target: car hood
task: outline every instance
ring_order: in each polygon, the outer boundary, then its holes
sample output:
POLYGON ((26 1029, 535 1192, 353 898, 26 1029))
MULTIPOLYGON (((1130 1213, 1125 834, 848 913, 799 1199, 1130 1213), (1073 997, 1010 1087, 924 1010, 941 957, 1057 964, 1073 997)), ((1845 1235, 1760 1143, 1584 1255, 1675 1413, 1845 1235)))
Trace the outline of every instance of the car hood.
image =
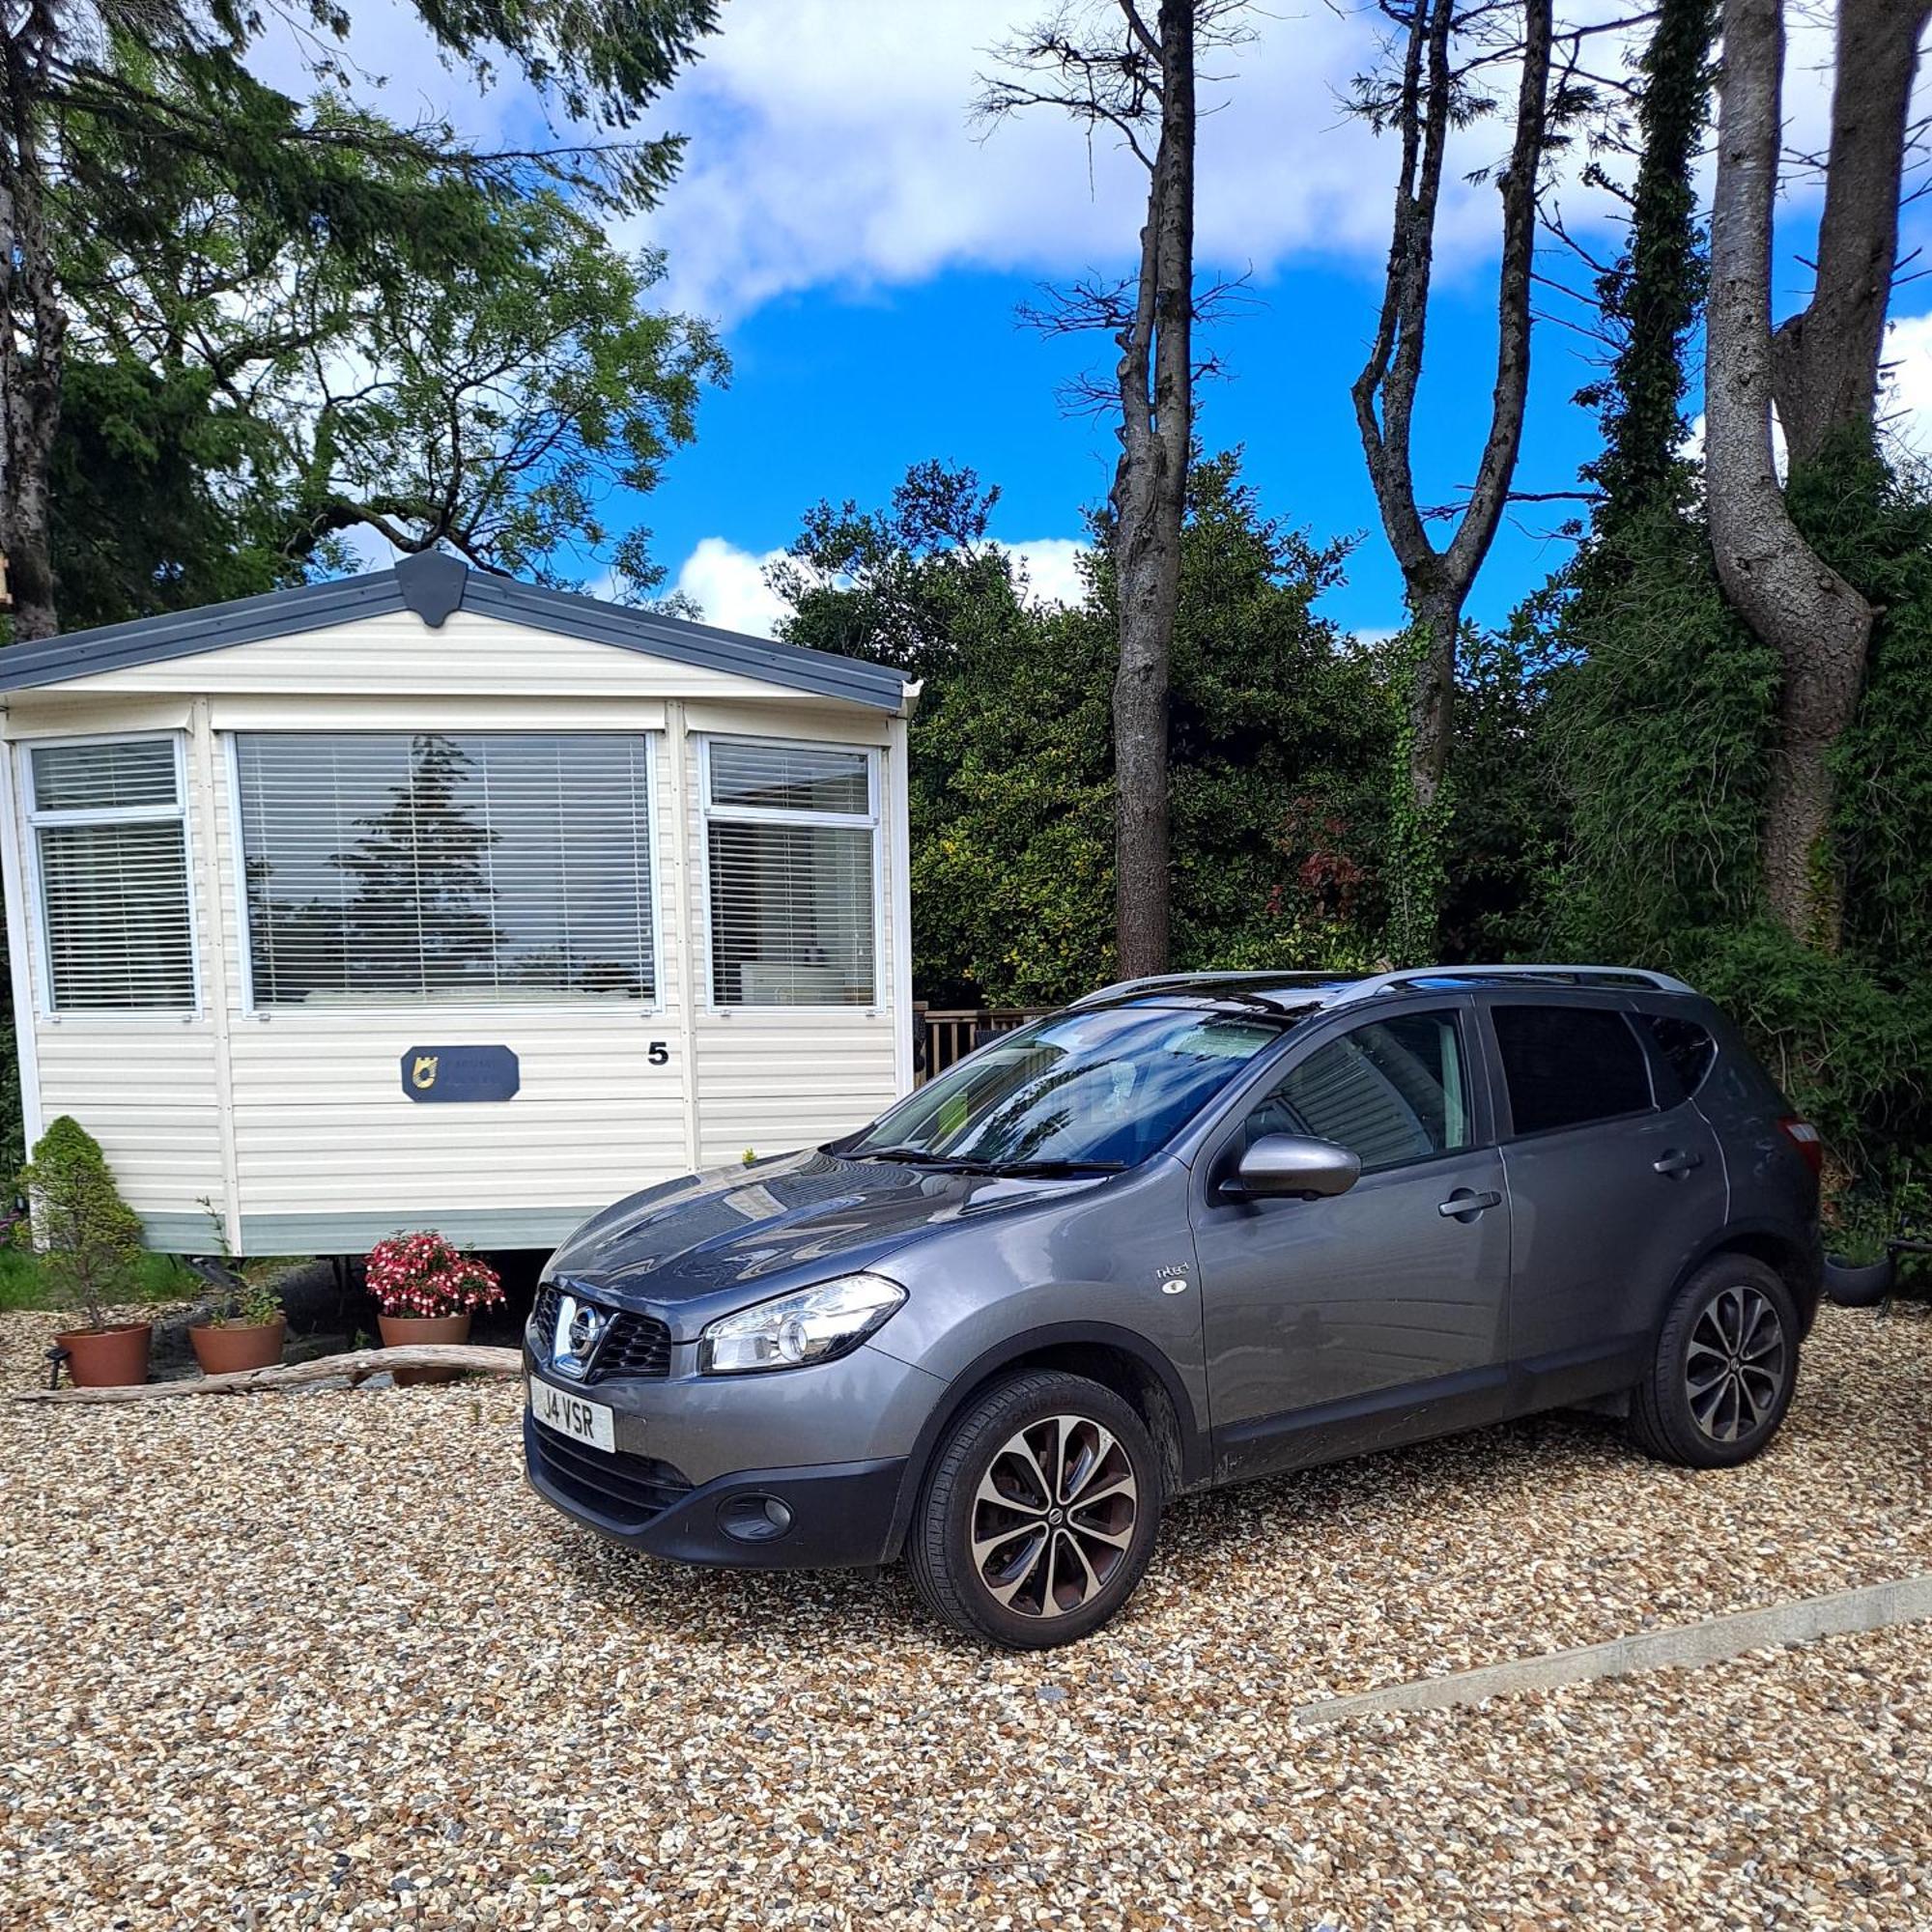
POLYGON ((662 1309, 673 1304, 740 1305, 876 1264, 894 1251, 953 1225, 1094 1186, 1094 1178, 1026 1179, 952 1173, 879 1161, 859 1161, 814 1151, 705 1173, 656 1186, 617 1203, 577 1230, 554 1255, 550 1272, 622 1304, 662 1309))

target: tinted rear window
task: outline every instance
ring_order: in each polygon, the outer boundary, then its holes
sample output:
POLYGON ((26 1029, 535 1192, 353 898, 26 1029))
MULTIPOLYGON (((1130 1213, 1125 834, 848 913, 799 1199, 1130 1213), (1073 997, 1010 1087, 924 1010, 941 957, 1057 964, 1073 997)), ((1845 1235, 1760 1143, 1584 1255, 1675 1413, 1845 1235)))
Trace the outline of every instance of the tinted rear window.
POLYGON ((1640 1017, 1677 1077, 1686 1097, 1695 1095, 1709 1074, 1717 1057, 1716 1042, 1707 1029, 1693 1020, 1671 1014, 1645 1014, 1640 1017))
POLYGON ((1551 1006, 1495 1006, 1492 1014, 1516 1134, 1537 1133, 1648 1109, 1653 1104, 1648 1066, 1642 1046, 1622 1012, 1599 1009, 1551 1006))

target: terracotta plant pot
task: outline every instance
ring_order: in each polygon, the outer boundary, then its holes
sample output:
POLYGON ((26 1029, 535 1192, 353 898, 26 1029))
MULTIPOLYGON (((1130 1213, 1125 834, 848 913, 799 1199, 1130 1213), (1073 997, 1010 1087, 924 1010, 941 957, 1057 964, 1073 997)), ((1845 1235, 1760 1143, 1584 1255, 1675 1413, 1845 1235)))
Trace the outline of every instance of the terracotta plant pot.
POLYGON ((273 1366, 281 1360, 287 1325, 285 1317, 278 1317, 271 1321, 258 1324, 208 1324, 189 1327, 189 1338, 203 1374, 212 1376, 273 1366))
POLYGON ((149 1322, 115 1325, 99 1330, 81 1330, 57 1333, 55 1345, 70 1351, 68 1373, 75 1387, 99 1387, 142 1384, 147 1380, 152 1326, 149 1322))
MULTIPOLYGON (((459 1315, 430 1318, 395 1317, 384 1314, 379 1316, 379 1326, 384 1347, 463 1344, 469 1340, 472 1316, 467 1311, 459 1315)), ((398 1386, 449 1382, 457 1379, 461 1372, 454 1369, 402 1369, 395 1372, 395 1380, 398 1386)))

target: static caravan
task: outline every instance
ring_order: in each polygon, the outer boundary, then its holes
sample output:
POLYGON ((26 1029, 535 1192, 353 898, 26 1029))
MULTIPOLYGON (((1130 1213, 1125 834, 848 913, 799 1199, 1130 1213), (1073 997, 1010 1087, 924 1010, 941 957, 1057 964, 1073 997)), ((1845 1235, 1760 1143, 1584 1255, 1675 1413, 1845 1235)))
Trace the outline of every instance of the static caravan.
POLYGON ((237 1253, 351 1253, 402 1227, 435 1226, 462 1242, 498 1249, 552 1245, 587 1213, 656 1179, 820 1141, 864 1122, 912 1085, 905 734, 917 689, 887 668, 493 578, 433 554, 382 572, 13 648, 0 655, 5 894, 27 1135, 69 1113, 96 1135, 156 1249, 209 1251, 216 1217, 237 1253))

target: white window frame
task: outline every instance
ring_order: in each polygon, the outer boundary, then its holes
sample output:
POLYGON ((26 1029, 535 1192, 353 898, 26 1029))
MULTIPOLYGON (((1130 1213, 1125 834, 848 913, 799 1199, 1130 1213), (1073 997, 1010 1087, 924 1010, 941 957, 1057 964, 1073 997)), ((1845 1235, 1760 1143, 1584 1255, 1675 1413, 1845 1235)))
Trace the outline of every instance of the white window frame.
POLYGON ((186 732, 165 729, 114 731, 21 739, 14 744, 16 796, 32 874, 28 895, 36 980, 35 1007, 37 1017, 51 1024, 193 1022, 205 1016, 194 825, 187 784, 186 732), (184 885, 187 908, 191 998, 187 1006, 59 1009, 56 1004, 41 833, 46 827, 177 821, 183 830, 184 885), (176 794, 175 805, 122 808, 111 812, 37 808, 34 787, 34 753, 40 750, 167 741, 173 748, 176 794))
POLYGON ((324 727, 294 724, 219 731, 225 767, 242 1010, 246 1017, 264 1022, 379 1012, 397 1015, 441 1014, 467 1024, 473 1017, 573 1012, 653 1020, 662 1018, 667 1009, 662 882, 665 804, 660 787, 659 749, 664 729, 543 730, 540 726, 472 728, 431 724, 324 727), (478 999, 474 1001, 392 1001, 372 999, 366 1004, 334 1003, 323 1009, 297 1003, 258 1005, 254 983, 252 939, 245 885, 244 818, 238 742, 240 737, 346 735, 416 737, 428 731, 454 736, 546 736, 643 739, 649 829, 652 997, 636 1003, 587 996, 478 999))
POLYGON ((840 741, 790 739, 750 732, 708 732, 696 735, 698 800, 697 879, 704 929, 703 1010, 716 1015, 810 1013, 876 1016, 888 1009, 887 907, 882 871, 881 772, 879 747, 840 741), (872 999, 863 1006, 845 1003, 768 1005, 749 1002, 721 1002, 717 999, 710 884, 710 825, 715 822, 865 830, 869 838, 873 930, 872 999), (735 806, 713 808, 711 748, 714 742, 752 745, 781 751, 859 753, 865 757, 867 782, 867 810, 865 815, 804 810, 785 810, 735 806))

